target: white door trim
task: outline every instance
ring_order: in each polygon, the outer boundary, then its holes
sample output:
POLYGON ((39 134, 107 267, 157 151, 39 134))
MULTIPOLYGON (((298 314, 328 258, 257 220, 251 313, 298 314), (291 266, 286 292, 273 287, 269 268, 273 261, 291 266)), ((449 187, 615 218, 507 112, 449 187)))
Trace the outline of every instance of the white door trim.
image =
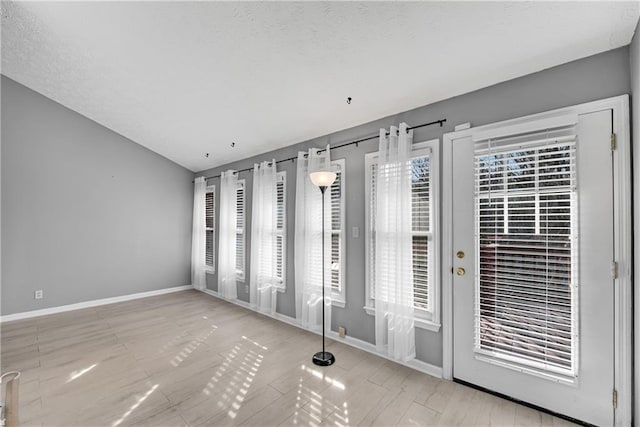
MULTIPOLYGON (((614 192, 614 244, 615 260, 618 264, 618 276, 614 283, 615 303, 614 336, 615 348, 614 385, 617 391, 618 400, 615 415, 615 426, 631 426, 633 408, 632 395, 632 350, 633 346, 632 327, 633 318, 632 291, 632 239, 633 225, 631 211, 632 202, 631 179, 631 155, 628 94, 614 97, 472 128, 449 133, 443 135, 442 168, 442 219, 442 311, 443 357, 443 378, 453 379, 453 242, 452 220, 453 216, 453 159, 452 150, 455 140, 504 126, 517 126, 527 121, 558 117, 570 114, 584 114, 609 109, 613 110, 613 131, 616 136, 616 148, 613 154, 614 192)), ((640 370, 637 371, 635 381, 640 381, 640 370)), ((640 306, 636 306, 636 311, 640 317, 640 306)))

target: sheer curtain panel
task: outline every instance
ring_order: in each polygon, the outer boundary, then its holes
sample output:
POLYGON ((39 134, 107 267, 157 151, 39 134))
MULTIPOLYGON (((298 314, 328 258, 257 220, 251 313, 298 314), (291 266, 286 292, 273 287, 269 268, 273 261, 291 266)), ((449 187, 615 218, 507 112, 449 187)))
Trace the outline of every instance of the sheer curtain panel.
POLYGON ((236 269, 236 241, 237 219, 237 195, 238 177, 236 171, 230 170, 222 173, 221 178, 220 201, 219 249, 218 272, 218 293, 223 297, 229 299, 236 299, 237 295, 236 278, 237 274, 236 269))
POLYGON ((251 240, 251 264, 250 287, 250 305, 262 312, 273 314, 276 308, 276 299, 279 282, 277 268, 277 249, 276 245, 277 221, 277 195, 276 164, 275 160, 254 165, 251 240))
POLYGON ((294 257, 295 273, 296 317, 303 326, 313 330, 322 330, 322 324, 322 238, 325 238, 325 328, 330 331, 331 321, 331 278, 330 236, 331 202, 325 200, 325 210, 324 214, 325 228, 325 233, 322 237, 322 223, 323 219, 322 204, 322 194, 319 188, 312 183, 309 177, 309 165, 314 165, 324 162, 330 165, 329 150, 329 145, 326 150, 310 149, 308 153, 300 152, 298 156, 296 188, 295 239, 295 253, 294 257))
POLYGON ((194 183, 194 197, 193 214, 192 237, 191 274, 192 285, 198 290, 204 290, 206 286, 205 259, 205 201, 206 181, 205 177, 197 177, 194 183))
POLYGON ((406 361, 415 358, 414 297, 412 263, 412 216, 411 195, 412 173, 411 167, 412 133, 407 133, 407 125, 403 122, 399 129, 392 125, 388 137, 384 129, 380 130, 378 174, 377 172, 375 230, 376 239, 375 250, 374 294, 375 302, 375 337, 378 350, 397 360, 406 361))

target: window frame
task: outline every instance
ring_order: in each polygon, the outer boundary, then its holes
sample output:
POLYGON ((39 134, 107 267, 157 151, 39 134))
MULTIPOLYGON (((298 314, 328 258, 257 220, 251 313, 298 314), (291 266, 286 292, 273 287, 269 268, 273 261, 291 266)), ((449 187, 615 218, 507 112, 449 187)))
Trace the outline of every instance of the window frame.
MULTIPOLYGON (((242 224, 238 223, 236 225, 236 280, 240 282, 245 282, 246 270, 246 200, 247 196, 246 191, 246 179, 238 179, 236 186, 236 203, 238 203, 238 193, 240 189, 244 190, 244 195, 242 199, 242 224), (237 265, 238 250, 237 243, 238 235, 241 235, 242 241, 242 268, 238 270, 237 265)), ((238 210, 238 204, 235 209, 238 210)))
MULTIPOLYGON (((345 277, 346 255, 346 242, 345 206, 345 186, 346 188, 345 170, 346 162, 344 158, 330 161, 333 167, 339 168, 341 192, 340 197, 340 230, 334 230, 331 227, 330 234, 332 237, 334 233, 337 233, 339 237, 339 249, 340 253, 339 260, 339 265, 340 273, 339 275, 340 289, 339 293, 333 290, 333 285, 331 282, 332 291, 331 295, 332 305, 343 308, 346 306, 346 292, 345 277)), ((329 202, 331 205, 331 194, 329 197, 329 202)), ((331 247, 331 237, 330 239, 330 249, 331 247)), ((332 224, 331 217, 330 219, 330 224, 332 224)))
POLYGON ((205 272, 213 274, 215 273, 216 261, 216 226, 215 222, 216 218, 216 194, 215 183, 210 185, 206 186, 205 191, 205 238, 205 266, 204 268, 205 272), (207 193, 213 193, 213 216, 212 227, 206 227, 206 197, 207 193), (212 256, 212 265, 208 266, 206 263, 206 246, 207 232, 211 230, 213 235, 212 256))
MULTIPOLYGON (((429 299, 432 303, 432 310, 428 311, 421 308, 415 308, 415 327, 437 332, 441 326, 440 295, 441 291, 440 252, 441 241, 440 228, 440 143, 439 139, 435 139, 418 143, 412 144, 412 158, 429 155, 429 187, 431 204, 430 209, 430 224, 429 257, 430 261, 429 270, 429 299)), ((371 213, 371 167, 376 164, 380 154, 376 151, 365 154, 365 288, 365 304, 363 308, 368 315, 375 315, 375 302, 371 295, 372 277, 371 246, 372 234, 370 217, 371 213)))
POLYGON ((276 277, 279 281, 277 287, 277 291, 282 292, 286 292, 286 279, 287 273, 286 269, 287 263, 287 214, 286 210, 287 206, 286 199, 287 192, 286 171, 281 171, 276 173, 276 185, 282 183, 282 190, 283 194, 282 203, 283 218, 282 223, 282 228, 277 228, 277 220, 276 223, 276 239, 281 236, 282 242, 282 264, 281 269, 282 273, 282 277, 276 277))

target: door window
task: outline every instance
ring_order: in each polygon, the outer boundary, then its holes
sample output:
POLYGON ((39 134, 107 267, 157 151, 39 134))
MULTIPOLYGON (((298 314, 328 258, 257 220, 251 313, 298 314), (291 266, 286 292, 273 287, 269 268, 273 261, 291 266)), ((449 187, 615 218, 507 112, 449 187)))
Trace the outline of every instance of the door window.
POLYGON ((476 252, 475 351, 502 360, 568 376, 575 376, 577 372, 578 285, 577 268, 577 250, 576 143, 575 126, 522 136, 482 142, 475 146, 475 208, 476 252))

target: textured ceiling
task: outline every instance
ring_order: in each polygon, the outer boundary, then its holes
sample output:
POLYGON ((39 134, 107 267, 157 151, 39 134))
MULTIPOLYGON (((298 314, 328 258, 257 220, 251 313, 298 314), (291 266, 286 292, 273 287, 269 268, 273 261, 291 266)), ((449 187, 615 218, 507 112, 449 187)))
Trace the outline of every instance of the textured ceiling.
POLYGON ((2 73, 195 172, 309 139, 630 43, 639 14, 639 2, 431 2, 419 3, 343 2, 267 3, 223 2, 2 2, 2 73), (354 99, 350 106, 345 101, 348 96, 354 99))

